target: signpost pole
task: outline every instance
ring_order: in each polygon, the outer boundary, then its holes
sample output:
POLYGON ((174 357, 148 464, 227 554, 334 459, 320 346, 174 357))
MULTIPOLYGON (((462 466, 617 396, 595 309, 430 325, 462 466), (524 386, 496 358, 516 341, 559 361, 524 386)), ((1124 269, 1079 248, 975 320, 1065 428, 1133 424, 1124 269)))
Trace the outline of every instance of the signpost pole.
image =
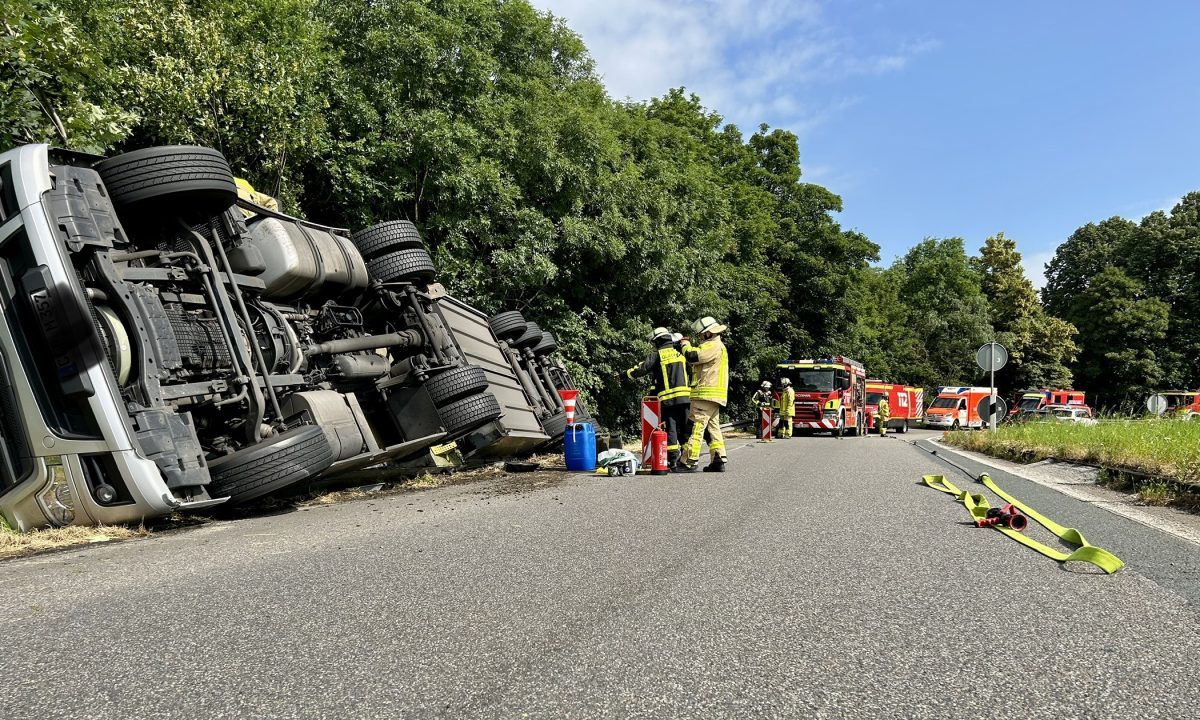
POLYGON ((990 371, 990 390, 989 413, 989 427, 992 431, 996 429, 995 397, 996 395, 994 374, 995 376, 995 341, 993 340, 989 347, 991 358, 989 363, 990 371))

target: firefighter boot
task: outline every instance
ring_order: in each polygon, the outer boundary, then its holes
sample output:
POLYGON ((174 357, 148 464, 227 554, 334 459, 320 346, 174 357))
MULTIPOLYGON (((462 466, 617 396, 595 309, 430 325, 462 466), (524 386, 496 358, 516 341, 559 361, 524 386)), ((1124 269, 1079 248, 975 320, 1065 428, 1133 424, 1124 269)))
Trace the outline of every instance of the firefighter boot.
POLYGON ((715 456, 712 460, 709 465, 704 468, 703 472, 725 472, 725 459, 719 456, 715 456))

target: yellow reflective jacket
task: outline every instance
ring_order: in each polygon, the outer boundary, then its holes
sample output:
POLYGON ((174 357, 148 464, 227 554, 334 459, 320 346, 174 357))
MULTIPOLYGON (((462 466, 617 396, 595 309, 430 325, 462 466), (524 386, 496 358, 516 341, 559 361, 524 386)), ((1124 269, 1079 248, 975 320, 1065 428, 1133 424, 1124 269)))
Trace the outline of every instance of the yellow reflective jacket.
POLYGON ((727 404, 729 364, 728 353, 720 337, 716 336, 698 346, 685 342, 682 348, 684 356, 693 367, 693 386, 691 395, 692 399, 700 399, 712 401, 723 407, 727 404))
POLYGON ((882 398, 878 405, 878 415, 881 421, 886 421, 890 419, 890 405, 886 398, 882 398))
POLYGON ((653 375, 655 382, 655 393, 664 405, 689 404, 691 389, 689 384, 685 358, 673 345, 665 345, 650 353, 642 364, 626 370, 626 375, 631 379, 645 375, 653 375))
POLYGON ((795 392, 794 388, 789 386, 785 388, 781 392, 779 403, 779 415, 782 417, 791 417, 795 416, 795 392))

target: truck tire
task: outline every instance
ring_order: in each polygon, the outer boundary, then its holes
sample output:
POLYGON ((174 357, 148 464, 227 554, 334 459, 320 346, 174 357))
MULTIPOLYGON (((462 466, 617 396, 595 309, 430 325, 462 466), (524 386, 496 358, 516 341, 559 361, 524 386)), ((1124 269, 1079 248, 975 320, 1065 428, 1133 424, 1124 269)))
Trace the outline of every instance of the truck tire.
POLYGON ((365 259, 371 259, 387 253, 405 249, 425 249, 425 245, 415 225, 407 220, 399 220, 380 223, 354 233, 351 239, 365 259))
POLYGON ((565 433, 567 425, 567 416, 566 412, 560 412, 541 421, 544 433, 553 440, 561 438, 565 433))
POLYGON ((951 430, 956 431, 960 429, 960 424, 958 420, 956 420, 952 422, 951 430))
POLYGON ((119 207, 141 206, 140 211, 208 216, 219 214, 234 204, 237 197, 237 188, 228 162, 219 151, 207 147, 177 145, 154 147, 134 151, 103 160, 95 166, 113 203, 119 207))
POLYGON ((838 424, 835 430, 831 434, 838 438, 844 437, 846 430, 845 415, 841 414, 839 417, 838 424))
POLYGON ((499 417, 503 413, 495 396, 488 392, 483 392, 456 401, 438 409, 442 425, 448 437, 447 441, 464 436, 471 431, 499 417))
POLYGON ((208 487, 209 494, 214 497, 230 496, 229 505, 239 505, 283 489, 313 477, 327 469, 334 461, 333 451, 326 436, 319 426, 305 425, 279 434, 255 445, 208 462, 211 481, 208 487))
POLYGON ((513 345, 520 349, 528 348, 532 348, 542 341, 542 329, 534 322, 527 323, 525 332, 513 341, 513 345))
POLYGON ((485 370, 476 366, 466 366, 445 371, 430 378, 425 385, 436 407, 443 407, 463 398, 480 393, 488 388, 489 382, 485 370))
POLYGON ((436 270, 428 251, 422 247, 397 250, 366 261, 366 265, 370 274, 379 281, 387 283, 400 283, 423 284, 430 282, 436 277, 436 270))
POLYGON ((906 434, 909 430, 909 424, 907 419, 903 421, 903 422, 899 430, 900 434, 906 434))
POLYGON ((535 345, 532 349, 535 355, 543 356, 553 354, 558 349, 556 338, 548 331, 542 331, 542 338, 540 342, 535 345))
POLYGON ((498 314, 489 319, 489 325, 496 337, 502 340, 514 340, 522 335, 525 331, 527 323, 519 311, 507 311, 498 314))

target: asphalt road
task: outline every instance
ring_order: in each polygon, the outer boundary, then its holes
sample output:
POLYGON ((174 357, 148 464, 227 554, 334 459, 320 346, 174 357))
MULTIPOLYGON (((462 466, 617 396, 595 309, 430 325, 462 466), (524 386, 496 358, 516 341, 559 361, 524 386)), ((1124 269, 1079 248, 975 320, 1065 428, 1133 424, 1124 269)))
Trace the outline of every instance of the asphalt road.
POLYGON ((730 472, 720 475, 620 478, 568 476, 532 487, 520 480, 467 485, 223 523, 138 541, 0 564, 6 598, 0 606, 0 708, 11 718, 308 717, 464 717, 1173 718, 1196 717, 1200 698, 1200 548, 1019 479, 993 473, 1002 486, 1129 561, 1114 577, 1066 569, 993 531, 968 528, 966 511, 950 497, 917 484, 924 473, 944 473, 968 483, 940 460, 899 439, 815 437, 731 446, 730 472))

